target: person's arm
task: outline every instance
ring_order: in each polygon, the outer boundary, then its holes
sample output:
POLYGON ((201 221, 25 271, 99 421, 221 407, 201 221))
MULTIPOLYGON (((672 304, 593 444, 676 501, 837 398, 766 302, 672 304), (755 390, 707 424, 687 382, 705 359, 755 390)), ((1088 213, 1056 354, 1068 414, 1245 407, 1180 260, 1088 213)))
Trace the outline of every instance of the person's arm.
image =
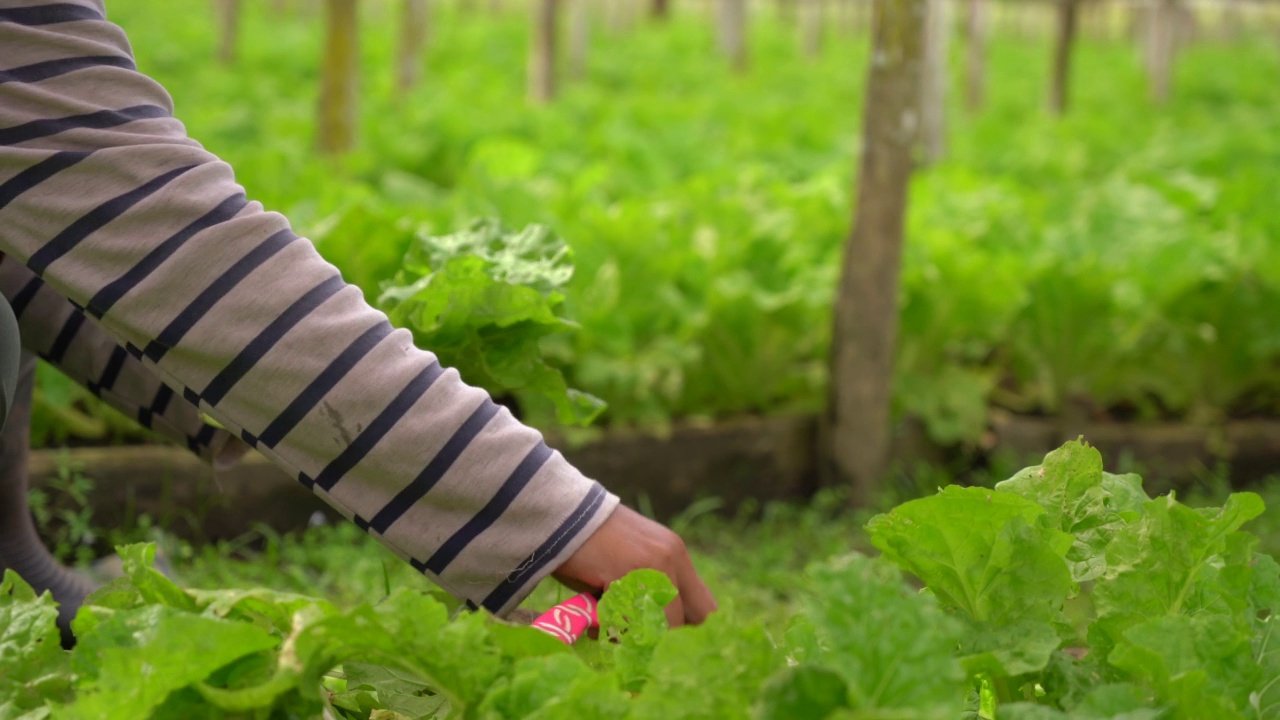
MULTIPOLYGON (((558 567, 567 583, 597 588, 620 575, 630 563, 666 570, 681 582, 687 557, 674 534, 630 513, 614 514, 618 499, 585 477, 482 391, 468 386, 377 311, 276 214, 245 198, 229 167, 187 137, 160 85, 134 70, 124 32, 104 19, 101 3, 89 0, 28 6, 0 0, 0 251, 22 263, 81 308, 169 386, 293 474, 309 488, 453 594, 500 614, 514 607, 540 579, 558 567)), ((693 620, 709 610, 709 594, 696 612, 682 613, 693 620)))

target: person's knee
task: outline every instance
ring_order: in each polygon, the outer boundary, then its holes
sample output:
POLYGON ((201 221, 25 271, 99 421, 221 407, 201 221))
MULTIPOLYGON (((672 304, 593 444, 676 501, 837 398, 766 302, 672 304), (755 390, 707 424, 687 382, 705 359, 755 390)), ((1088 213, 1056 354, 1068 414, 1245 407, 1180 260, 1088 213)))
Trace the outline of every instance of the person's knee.
POLYGON ((0 430, 5 426, 16 392, 19 374, 21 347, 16 317, 6 299, 0 295, 0 430))

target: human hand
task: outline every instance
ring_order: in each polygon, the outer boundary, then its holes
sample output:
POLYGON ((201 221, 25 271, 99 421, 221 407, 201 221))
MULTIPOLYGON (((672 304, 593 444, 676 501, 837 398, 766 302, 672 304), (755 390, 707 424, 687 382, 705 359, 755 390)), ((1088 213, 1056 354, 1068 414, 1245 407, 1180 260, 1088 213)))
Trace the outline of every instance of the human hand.
POLYGON ((677 588, 678 596, 665 610, 671 627, 700 623, 718 607, 716 601, 696 571, 683 541, 670 529, 624 506, 620 505, 598 530, 564 563, 552 574, 556 579, 577 591, 600 593, 612 582, 637 569, 654 569, 665 573, 677 588))

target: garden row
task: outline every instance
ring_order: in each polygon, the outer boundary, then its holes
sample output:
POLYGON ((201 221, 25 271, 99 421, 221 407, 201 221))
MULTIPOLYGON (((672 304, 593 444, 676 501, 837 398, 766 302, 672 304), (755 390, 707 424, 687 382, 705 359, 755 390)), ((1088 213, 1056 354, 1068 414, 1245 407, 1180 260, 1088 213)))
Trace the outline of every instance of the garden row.
POLYGON ((1231 495, 1222 507, 1193 509, 1168 496, 1149 498, 1137 476, 1105 473, 1097 450, 1073 441, 993 489, 950 487, 872 518, 866 527, 882 558, 851 554, 810 566, 803 583, 801 608, 776 635, 760 623, 739 621, 730 602, 700 627, 667 630, 663 606, 675 596, 671 584, 657 572, 640 571, 613 585, 600 602, 601 637, 569 648, 540 631, 497 622, 436 595, 384 585, 384 599, 342 609, 323 599, 268 590, 185 590, 153 568, 154 546, 121 547, 125 576, 92 595, 73 625, 80 642, 71 653, 59 649, 55 607, 9 572, 0 587, 0 710, 14 718, 206 718, 278 716, 348 718, 868 718, 1057 720, 1061 718, 1273 718, 1280 715, 1280 657, 1272 638, 1280 595, 1280 567, 1241 526, 1264 512, 1262 499, 1250 492, 1231 495), (903 569, 928 588, 921 593, 902 580, 903 569))

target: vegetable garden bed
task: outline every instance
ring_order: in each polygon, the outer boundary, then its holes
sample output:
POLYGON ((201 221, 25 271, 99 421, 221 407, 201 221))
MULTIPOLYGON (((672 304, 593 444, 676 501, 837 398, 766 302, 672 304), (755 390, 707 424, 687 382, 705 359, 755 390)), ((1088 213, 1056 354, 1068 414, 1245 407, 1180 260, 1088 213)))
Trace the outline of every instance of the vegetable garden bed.
POLYGON ((1270 719, 1280 714, 1280 657, 1271 641, 1280 600, 1280 566, 1242 526, 1264 513, 1264 500, 1254 493, 1234 493, 1219 507, 1192 508, 1169 495, 1151 498, 1137 475, 1107 474, 1096 448, 1073 441, 993 488, 952 486, 876 516, 865 526, 879 559, 845 550, 793 573, 799 602, 781 614, 782 632, 743 618, 729 601, 701 627, 667 630, 663 608, 676 592, 661 574, 643 569, 611 585, 599 603, 600 636, 568 647, 547 634, 466 611, 435 594, 384 582, 382 599, 342 608, 325 599, 267 589, 186 589, 152 568, 154 546, 121 546, 123 577, 91 595, 73 624, 80 643, 70 654, 58 649, 55 608, 10 572, 0 586, 0 716, 26 718, 133 718, 322 717, 334 720, 577 718, 937 719, 1063 720, 1270 719), (929 591, 903 581, 903 570, 929 591))

